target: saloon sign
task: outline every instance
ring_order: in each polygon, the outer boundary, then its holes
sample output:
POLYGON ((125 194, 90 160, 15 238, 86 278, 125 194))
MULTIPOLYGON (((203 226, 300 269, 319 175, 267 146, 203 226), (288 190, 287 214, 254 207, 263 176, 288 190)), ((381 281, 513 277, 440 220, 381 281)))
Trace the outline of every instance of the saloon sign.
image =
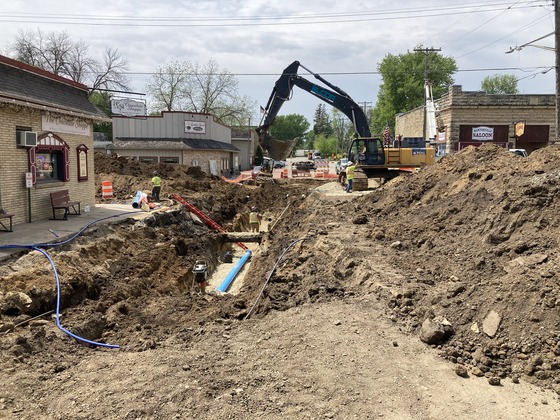
POLYGON ((494 139, 494 128, 490 127, 482 126, 480 127, 473 127, 472 130, 472 140, 475 141, 485 142, 486 141, 493 141, 494 139))

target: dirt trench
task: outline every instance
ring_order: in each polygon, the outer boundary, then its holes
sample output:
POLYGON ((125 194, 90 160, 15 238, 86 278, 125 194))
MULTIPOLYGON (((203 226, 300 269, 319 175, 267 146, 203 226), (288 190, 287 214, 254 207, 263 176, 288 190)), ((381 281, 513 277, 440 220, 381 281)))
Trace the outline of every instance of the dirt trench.
MULTIPOLYGON (((205 257, 214 271, 229 245, 179 207, 141 222, 131 221, 97 227, 66 248, 52 252, 62 280, 62 324, 70 330, 122 348, 116 351, 82 346, 59 331, 49 316, 29 321, 31 316, 53 308, 53 277, 43 257, 32 253, 1 266, 0 303, 20 304, 0 314, 0 347, 5 386, 0 396, 0 414, 8 418, 98 418, 114 415, 121 418, 349 418, 555 418, 560 412, 560 328, 558 266, 560 151, 553 146, 522 161, 499 149, 484 147, 464 151, 416 174, 396 179, 365 194, 344 194, 338 183, 293 183, 230 185, 203 175, 167 174, 163 194, 179 193, 229 230, 244 230, 243 216, 254 205, 274 223, 274 229, 264 234, 236 295, 195 294, 187 285, 194 260, 205 257), (425 321, 445 320, 453 332, 430 345, 420 341, 425 321), (57 400, 52 400, 50 381, 58 384, 57 400), (489 335, 489 319, 494 321, 495 330, 489 335), (32 298, 28 302, 18 292, 32 298)), ((142 187, 143 179, 130 175, 113 173, 118 199, 125 200, 127 191, 142 187)), ((100 169, 120 162, 111 160, 99 165, 100 169)), ((137 169, 141 175, 152 169, 148 166, 137 169)))

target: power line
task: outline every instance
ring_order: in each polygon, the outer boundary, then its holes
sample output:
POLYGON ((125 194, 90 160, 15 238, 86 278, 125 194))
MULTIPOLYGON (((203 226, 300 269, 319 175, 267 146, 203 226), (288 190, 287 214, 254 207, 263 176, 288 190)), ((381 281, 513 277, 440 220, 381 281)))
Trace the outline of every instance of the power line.
MULTIPOLYGON (((419 7, 415 8, 386 10, 348 12, 344 13, 336 13, 266 16, 233 17, 147 17, 125 16, 73 15, 66 14, 0 13, 0 22, 13 23, 46 23, 60 25, 113 26, 136 27, 220 27, 253 26, 301 25, 364 22, 371 21, 412 19, 449 16, 463 14, 467 12, 470 14, 497 11, 503 11, 503 6, 510 3, 496 2, 496 3, 480 5, 479 3, 456 6, 419 7), (469 11, 473 7, 480 7, 474 11, 469 11)), ((536 5, 534 1, 527 1, 515 7, 510 6, 508 10, 540 7, 551 0, 541 0, 536 5)))
MULTIPOLYGON (((530 67, 511 67, 489 68, 475 68, 459 69, 455 72, 477 72, 500 71, 535 71, 541 69, 547 69, 551 66, 534 66, 530 67)), ((341 72, 320 72, 320 71, 315 74, 335 76, 340 75, 353 75, 357 76, 362 75, 378 75, 381 73, 377 71, 363 71, 341 72)), ((248 76, 273 76, 277 77, 279 73, 227 73, 233 76, 241 77, 248 76)), ((159 74, 158 72, 123 72, 122 75, 152 75, 159 74)), ((430 68, 430 73, 437 73, 439 72, 437 68, 430 68)), ((304 76, 309 76, 313 74, 304 72, 297 74, 304 76)), ((212 74, 197 73, 202 76, 208 76, 212 74)), ((98 74, 96 73, 90 73, 91 74, 98 74)), ((420 50, 424 52, 424 49, 420 50)))

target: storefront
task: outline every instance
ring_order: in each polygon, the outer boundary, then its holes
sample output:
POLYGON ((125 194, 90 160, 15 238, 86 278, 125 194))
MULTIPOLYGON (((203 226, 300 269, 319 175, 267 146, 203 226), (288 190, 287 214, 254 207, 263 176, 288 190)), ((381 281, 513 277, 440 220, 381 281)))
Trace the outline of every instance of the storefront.
POLYGON ((0 207, 13 215, 14 224, 44 219, 52 216, 50 193, 67 189, 72 200, 81 201, 82 207, 95 204, 94 166, 93 155, 93 121, 109 122, 109 118, 94 106, 88 99, 88 90, 86 86, 0 55, 0 117, 2 124, 0 135, 0 146, 4 156, 0 161, 0 207))

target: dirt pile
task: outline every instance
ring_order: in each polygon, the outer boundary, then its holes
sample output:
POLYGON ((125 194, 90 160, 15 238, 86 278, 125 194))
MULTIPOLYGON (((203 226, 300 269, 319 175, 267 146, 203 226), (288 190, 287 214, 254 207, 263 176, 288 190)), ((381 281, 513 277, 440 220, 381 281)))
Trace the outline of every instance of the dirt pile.
POLYGON ((138 189, 148 190, 152 171, 158 171, 163 181, 162 198, 177 193, 190 201, 228 230, 242 230, 249 207, 257 206, 275 229, 264 234, 239 295, 192 294, 192 267, 196 259, 206 258, 212 271, 234 245, 195 221, 180 205, 137 222, 133 220, 96 226, 71 244, 49 250, 61 280, 62 323, 66 328, 91 340, 127 345, 124 352, 111 353, 78 344, 56 329, 51 318, 30 319, 54 308, 56 295, 51 266, 37 251, 0 266, 0 364, 10 383, 0 395, 0 418, 99 418, 115 415, 122 418, 167 418, 172 417, 229 418, 375 418, 393 411, 393 418, 447 418, 451 404, 464 398, 476 403, 457 406, 456 418, 476 418, 481 400, 498 396, 485 389, 475 394, 460 394, 461 384, 438 416, 433 414, 434 400, 425 401, 426 393, 443 395, 447 391, 437 380, 418 379, 420 385, 404 390, 387 376, 393 366, 408 366, 407 381, 422 367, 416 358, 418 347, 405 347, 406 339, 389 332, 389 323, 419 342, 419 337, 434 337, 427 328, 444 333, 431 344, 419 346, 427 351, 433 348, 472 377, 531 382, 560 393, 560 288, 558 284, 560 219, 557 196, 560 185, 560 149, 553 147, 536 151, 527 160, 489 146, 467 149, 415 174, 398 178, 365 195, 345 194, 336 182, 319 185, 306 180, 236 185, 174 165, 149 165, 126 159, 95 155, 96 181, 112 180, 116 201, 129 200, 138 189), (60 403, 53 402, 50 378, 58 382, 60 403), (113 398, 125 385, 129 403, 113 398), (394 362, 379 361, 372 345, 394 362), (133 370, 138 382, 126 379, 133 370), (104 383, 104 373, 115 383, 104 383))

